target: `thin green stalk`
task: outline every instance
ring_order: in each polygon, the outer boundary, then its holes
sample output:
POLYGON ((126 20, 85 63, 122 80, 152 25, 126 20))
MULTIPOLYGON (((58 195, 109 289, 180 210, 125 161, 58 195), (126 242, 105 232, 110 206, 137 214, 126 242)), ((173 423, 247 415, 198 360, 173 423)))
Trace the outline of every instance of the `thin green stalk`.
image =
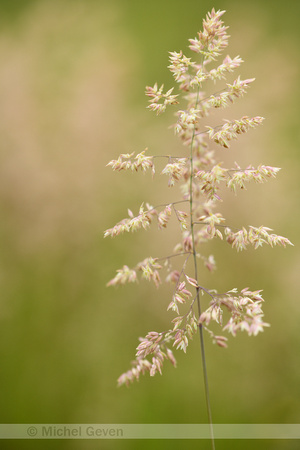
MULTIPOLYGON (((208 418, 210 429, 210 433, 212 448, 212 450, 215 450, 215 446, 213 428, 209 391, 207 370, 205 352, 203 330, 202 324, 199 324, 199 330, 201 353, 202 363, 204 382, 206 403, 208 418)), ((193 256, 194 264, 195 278, 198 285, 198 280, 197 259, 195 243, 194 231, 193 208, 193 145, 195 134, 195 125, 194 129, 191 142, 190 153, 190 171, 191 169, 190 178, 190 218, 191 220, 190 225, 192 241, 193 249, 193 256)), ((200 287, 197 287, 197 299, 198 315, 200 318, 201 312, 200 291, 200 287)), ((196 108, 199 100, 199 92, 200 88, 198 86, 197 93, 196 104, 195 108, 196 108)))

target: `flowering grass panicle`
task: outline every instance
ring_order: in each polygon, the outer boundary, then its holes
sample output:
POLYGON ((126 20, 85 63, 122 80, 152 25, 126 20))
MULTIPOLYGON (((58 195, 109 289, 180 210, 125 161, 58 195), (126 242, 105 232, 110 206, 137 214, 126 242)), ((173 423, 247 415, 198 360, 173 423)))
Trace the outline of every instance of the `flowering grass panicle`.
MULTIPOLYGON (((148 257, 131 269, 124 264, 107 286, 136 282, 141 278, 150 281, 158 288, 163 281, 174 286, 166 309, 177 316, 171 318, 171 326, 160 332, 150 331, 137 347, 136 358, 130 369, 119 377, 118 385, 127 385, 147 372, 152 376, 162 372, 163 362, 168 360, 176 367, 176 361, 171 348, 186 351, 190 341, 197 332, 200 336, 202 360, 209 421, 211 421, 203 336, 203 332, 207 332, 212 341, 221 347, 227 347, 227 337, 222 334, 227 332, 234 336, 243 331, 250 336, 255 336, 269 325, 265 322, 262 307, 264 301, 260 290, 234 289, 220 293, 200 285, 198 267, 199 261, 210 271, 216 270, 216 263, 213 255, 205 256, 205 244, 215 238, 221 239, 223 246, 227 243, 237 250, 244 250, 250 245, 256 249, 263 244, 284 246, 292 244, 287 238, 270 233, 271 229, 264 226, 233 227, 217 209, 222 198, 221 187, 231 189, 234 193, 245 188, 249 182, 263 183, 277 175, 279 168, 261 164, 256 168, 250 165, 243 169, 235 162, 232 167, 224 167, 218 158, 222 149, 229 149, 231 140, 239 138, 248 131, 262 124, 264 118, 243 116, 234 120, 224 119, 224 123, 216 126, 202 126, 202 119, 207 117, 216 109, 227 107, 245 95, 255 78, 241 80, 239 75, 230 83, 224 83, 223 89, 213 94, 204 90, 207 81, 220 82, 240 67, 243 62, 239 55, 233 58, 226 54, 218 64, 218 59, 228 44, 229 36, 221 18, 225 12, 212 10, 203 21, 203 28, 194 39, 189 40, 189 47, 195 57, 185 56, 182 51, 170 53, 170 70, 177 85, 164 92, 164 85, 145 88, 149 100, 149 109, 159 114, 179 104, 179 109, 174 112, 176 119, 173 129, 183 145, 182 156, 165 155, 168 161, 160 174, 168 176, 168 185, 171 189, 177 183, 181 185, 182 198, 177 201, 153 207, 141 205, 137 216, 128 210, 129 216, 106 231, 104 235, 114 237, 121 233, 150 228, 155 219, 160 230, 165 230, 171 220, 178 220, 180 239, 168 256, 148 257), (216 335, 211 328, 212 322, 220 326, 220 334, 216 335), (186 207, 178 209, 177 204, 182 204, 186 207), (215 150, 219 145, 219 149, 216 157, 215 150)), ((134 157, 134 153, 122 154, 107 164, 114 170, 150 171, 155 174, 154 160, 157 156, 146 155, 146 149, 134 157)))

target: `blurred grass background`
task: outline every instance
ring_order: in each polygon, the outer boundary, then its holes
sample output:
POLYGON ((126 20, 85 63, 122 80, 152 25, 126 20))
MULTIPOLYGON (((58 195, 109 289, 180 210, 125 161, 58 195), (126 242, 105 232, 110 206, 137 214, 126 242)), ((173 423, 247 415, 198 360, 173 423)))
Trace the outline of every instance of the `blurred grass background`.
MULTIPOLYGON (((170 293, 165 287, 160 292, 144 283, 119 289, 106 289, 105 284, 123 264, 133 265, 147 256, 161 256, 167 252, 166 234, 153 229, 149 232, 103 240, 103 230, 110 227, 126 215, 128 206, 135 212, 143 201, 157 204, 174 200, 174 194, 158 176, 153 183, 149 176, 113 173, 105 164, 121 153, 143 150, 147 145, 153 154, 172 153, 180 148, 168 127, 173 121, 172 112, 158 119, 146 109, 144 87, 157 81, 171 87, 174 83, 168 69, 168 51, 186 51, 188 38, 195 36, 207 11, 213 7, 227 10, 224 20, 231 36, 228 52, 232 57, 239 54, 245 61, 239 73, 244 77, 257 77, 248 95, 232 108, 222 112, 227 119, 252 114, 267 117, 264 126, 242 138, 223 156, 225 161, 279 166, 283 168, 276 180, 262 186, 251 186, 237 197, 229 196, 223 209, 234 225, 265 225, 290 238, 295 248, 266 248, 237 254, 222 242, 207 249, 208 254, 215 252, 218 268, 215 274, 201 274, 206 285, 223 291, 232 288, 264 289, 266 321, 273 325, 257 338, 240 337, 231 340, 226 351, 206 343, 213 418, 216 423, 299 423, 300 338, 299 333, 299 253, 297 249, 299 220, 299 18, 300 6, 298 2, 224 0, 220 1, 112 1, 80 0, 22 1, 0 0, 0 235, 1 239, 0 266, 1 301, 0 324, 2 423, 201 423, 207 421, 197 338, 191 345, 186 355, 177 354, 178 366, 176 370, 165 364, 163 377, 146 377, 129 388, 116 389, 116 380, 134 356, 137 338, 152 330, 163 330, 169 326, 170 314, 165 312, 170 293)), ((154 448, 210 448, 206 441, 77 441, 43 441, 43 448, 71 449, 154 448)), ((299 443, 290 441, 217 441, 217 448, 297 449, 299 443)), ((38 441, 1 441, 1 448, 41 448, 38 441)), ((172 230, 171 243, 177 239, 172 230)))

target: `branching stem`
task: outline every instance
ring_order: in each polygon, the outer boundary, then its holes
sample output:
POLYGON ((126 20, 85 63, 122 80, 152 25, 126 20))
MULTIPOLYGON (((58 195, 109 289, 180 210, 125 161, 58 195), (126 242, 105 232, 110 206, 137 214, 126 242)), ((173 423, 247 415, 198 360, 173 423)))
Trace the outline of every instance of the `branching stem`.
POLYGON ((189 255, 192 253, 187 251, 186 252, 182 252, 178 253, 163 257, 157 258, 156 257, 156 261, 168 260, 174 257, 185 255, 189 255))
MULTIPOLYGON (((212 448, 212 450, 215 450, 214 436, 213 431, 213 426, 209 393, 208 379, 206 362, 204 342, 203 329, 202 325, 203 324, 199 323, 199 330, 201 353, 202 363, 204 382, 206 402, 209 426, 210 426, 210 433, 212 448)), ((198 284, 197 256, 195 244, 194 230, 193 209, 193 146, 195 135, 195 125, 194 127, 190 149, 190 213, 190 226, 192 241, 195 278, 198 284)), ((200 319, 201 311, 200 292, 201 288, 198 286, 196 290, 198 313, 200 319)), ((198 85, 197 93, 195 109, 197 107, 199 100, 199 96, 200 88, 198 85)))

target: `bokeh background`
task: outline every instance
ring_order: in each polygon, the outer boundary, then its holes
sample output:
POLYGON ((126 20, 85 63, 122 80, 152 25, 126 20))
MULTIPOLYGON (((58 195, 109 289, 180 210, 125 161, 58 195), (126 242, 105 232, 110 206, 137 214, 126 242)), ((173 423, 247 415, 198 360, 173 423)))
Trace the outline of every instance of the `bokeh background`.
MULTIPOLYGON (((165 179, 152 181, 150 175, 116 174, 106 167, 107 162, 120 154, 149 148, 152 154, 182 152, 169 127, 173 120, 172 112, 158 118, 147 110, 144 87, 157 81, 171 88, 173 81, 168 69, 168 51, 187 50, 187 39, 195 36, 207 11, 213 7, 227 10, 224 20, 230 27, 231 40, 228 52, 232 57, 239 54, 245 61, 239 72, 242 77, 257 77, 248 95, 221 114, 229 119, 252 114, 267 117, 264 126, 244 136, 219 157, 231 165, 235 159, 242 164, 269 164, 283 168, 277 179, 248 189, 237 196, 229 195, 222 209, 233 225, 265 225, 290 238, 296 247, 257 250, 237 253, 221 241, 204 250, 215 255, 219 269, 212 275, 202 271, 203 284, 224 291, 233 287, 264 290, 266 319, 272 326, 254 339, 243 335, 230 339, 228 350, 217 348, 206 340, 208 370, 214 423, 300 423, 299 250, 299 84, 300 4, 294 1, 238 0, 209 1, 77 0, 22 1, 0 0, 0 287, 1 423, 206 423, 206 416, 198 338, 191 343, 186 355, 177 352, 178 369, 165 364, 163 376, 145 377, 129 388, 116 389, 116 380, 133 359, 138 336, 168 328, 171 317, 165 310, 171 293, 166 287, 159 291, 145 283, 118 289, 106 288, 105 284, 123 264, 133 265, 147 256, 165 256, 176 241, 175 226, 168 234, 155 230, 103 240, 103 231, 127 215, 127 207, 136 212, 143 200, 156 204, 174 200, 175 191, 168 190, 165 179)), ((206 441, 1 441, 1 448, 110 449, 161 448, 211 448, 206 441)), ((297 449, 299 441, 219 441, 217 449, 297 449)))

